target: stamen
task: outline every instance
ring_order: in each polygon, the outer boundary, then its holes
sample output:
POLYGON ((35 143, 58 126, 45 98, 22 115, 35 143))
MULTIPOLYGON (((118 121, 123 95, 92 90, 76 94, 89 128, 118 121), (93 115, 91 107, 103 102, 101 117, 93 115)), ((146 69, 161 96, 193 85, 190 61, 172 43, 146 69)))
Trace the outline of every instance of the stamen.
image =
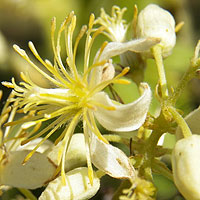
POLYGON ((133 36, 135 39, 137 35, 136 30, 138 18, 138 9, 136 3, 134 6, 134 12, 132 24, 133 28, 133 36))
MULTIPOLYGON (((67 72, 65 68, 62 63, 60 55, 60 37, 61 33, 63 30, 63 28, 61 24, 61 28, 58 33, 57 44, 57 46, 55 46, 54 35, 55 35, 56 23, 56 18, 54 18, 52 19, 51 32, 51 38, 53 51, 55 56, 55 60, 57 61, 60 68, 62 72, 67 79, 68 80, 71 82, 73 82, 73 80, 67 72)), ((74 13, 72 11, 66 19, 65 18, 65 23, 62 24, 65 24, 70 22, 72 17, 74 13)), ((69 84, 68 87, 70 87, 69 84)))
MULTIPOLYGON (((23 145, 34 139, 38 138, 55 126, 57 125, 55 124, 61 124, 61 125, 66 122, 69 118, 66 118, 66 116, 62 116, 60 117, 54 121, 49 125, 43 129, 36 135, 35 135, 31 138, 26 139, 20 143, 23 145), (66 121, 63 121, 64 120, 66 121)), ((29 137, 31 136, 31 132, 26 136, 29 137)), ((37 123, 36 127, 38 125, 37 123)))
POLYGON ((92 13, 90 16, 89 21, 89 29, 92 29, 94 23, 95 17, 96 16, 92 13))
POLYGON ((89 110, 87 113, 87 110, 84 110, 83 116, 86 123, 90 130, 101 140, 105 143, 107 144, 109 143, 102 135, 97 127, 94 119, 92 115, 93 115, 89 110), (88 115, 89 113, 89 119, 88 118, 87 114, 88 115), (90 118, 91 122, 89 121, 90 118))
POLYGON ((89 93, 87 97, 90 97, 95 94, 95 93, 100 91, 104 89, 105 87, 114 82, 118 79, 126 74, 130 69, 129 67, 125 67, 120 74, 119 74, 112 79, 102 82, 94 87, 89 93))
POLYGON ((74 117, 70 123, 65 136, 63 140, 63 143, 64 147, 62 153, 61 168, 61 172, 62 182, 65 186, 66 185, 65 172, 65 161, 66 153, 68 149, 71 138, 75 128, 78 123, 80 117, 82 113, 83 112, 78 112, 74 117))
POLYGON ((116 108, 112 106, 105 106, 105 105, 95 101, 90 101, 90 103, 102 108, 106 110, 112 111, 116 110, 116 108))
POLYGON ((55 118, 56 117, 60 115, 66 114, 72 111, 69 111, 73 109, 78 107, 77 106, 76 104, 72 104, 72 105, 59 109, 56 111, 52 113, 45 116, 43 116, 47 119, 55 118))
POLYGON ((90 35, 92 31, 92 29, 94 22, 95 17, 94 14, 91 14, 89 20, 89 26, 86 37, 85 47, 84 62, 84 74, 87 70, 89 65, 90 52, 91 44, 90 46, 91 40, 92 40, 90 35))
POLYGON ((28 45, 33 54, 46 68, 52 73, 53 73, 54 69, 53 70, 53 66, 51 66, 47 65, 39 55, 34 45, 30 40, 28 44, 28 45))
MULTIPOLYGON (((84 83, 89 83, 87 81, 88 75, 92 69, 96 68, 97 67, 105 65, 107 62, 108 61, 104 60, 100 62, 96 62, 88 68, 88 70, 84 73, 83 78, 84 83)), ((91 78, 93 78, 92 76, 91 78)))
POLYGON ((112 83, 122 84, 127 85, 131 83, 131 81, 124 79, 117 79, 119 80, 114 80, 112 83))
POLYGON ((85 33, 87 29, 87 26, 86 25, 82 26, 82 27, 77 38, 76 39, 74 46, 73 58, 73 62, 75 65, 75 60, 77 49, 79 42, 85 33))
POLYGON ((53 78, 51 77, 39 68, 31 61, 27 55, 24 50, 20 49, 17 45, 13 45, 13 47, 17 53, 19 53, 29 64, 41 74, 45 77, 50 81, 56 85, 61 86, 59 87, 63 87, 63 84, 62 84, 53 78))
POLYGON ((98 56, 96 60, 98 61, 99 60, 101 55, 102 55, 103 50, 104 50, 108 43, 106 40, 101 46, 101 48, 100 48, 98 56))
POLYGON ((72 43, 74 30, 76 26, 76 16, 73 16, 70 24, 68 28, 65 32, 66 48, 68 59, 67 57, 68 61, 68 64, 71 72, 74 76, 77 81, 78 79, 78 74, 76 66, 74 60, 75 55, 73 53, 72 43))
MULTIPOLYGON (((86 157, 87 159, 88 172, 88 176, 90 181, 90 184, 93 185, 93 176, 94 178, 92 165, 90 153, 89 140, 89 136, 88 131, 89 133, 88 127, 86 123, 86 121, 82 121, 84 122, 83 125, 85 140, 86 157)), ((84 118, 86 117, 87 119, 86 109, 84 113, 84 118)))
MULTIPOLYGON (((32 156, 37 150, 39 147, 40 146, 45 142, 43 141, 45 141, 59 128, 62 124, 66 122, 67 121, 63 121, 59 123, 46 135, 36 146, 25 158, 22 164, 25 164, 32 156)), ((36 138, 32 137, 32 138, 28 140, 30 141, 34 139, 36 138)), ((24 144, 23 142, 25 141, 21 142, 24 144)))
POLYGON ((182 21, 176 25, 175 30, 176 33, 180 31, 184 24, 184 21, 182 21))
POLYGON ((5 81, 3 81, 0 83, 8 88, 14 88, 14 85, 12 83, 5 81))
POLYGON ((32 86, 37 87, 37 85, 33 82, 29 76, 29 75, 26 71, 26 75, 24 72, 20 72, 20 76, 23 81, 30 84, 32 86))
MULTIPOLYGON (((86 61, 86 65, 85 66, 84 64, 84 74, 87 70, 89 61, 91 48, 95 39, 104 29, 104 27, 102 26, 98 28, 94 33, 90 39, 87 45, 88 45, 87 49, 84 51, 86 52, 85 57, 86 61), (85 67, 86 66, 86 68, 85 67)), ((104 45, 103 43, 102 47, 104 45)))

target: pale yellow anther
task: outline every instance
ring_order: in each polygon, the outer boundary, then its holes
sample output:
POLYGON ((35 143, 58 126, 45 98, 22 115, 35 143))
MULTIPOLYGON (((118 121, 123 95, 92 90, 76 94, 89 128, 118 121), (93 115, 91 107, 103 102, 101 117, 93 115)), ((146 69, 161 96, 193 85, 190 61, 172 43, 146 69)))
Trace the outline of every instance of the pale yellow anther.
POLYGON ((175 26, 175 31, 176 33, 180 31, 184 25, 185 24, 184 21, 182 21, 175 26))
POLYGON ((28 57, 26 53, 26 52, 17 45, 13 45, 14 50, 20 55, 24 58, 27 59, 28 59, 28 57))
POLYGON ((51 23, 51 31, 54 32, 55 32, 56 26, 56 17, 53 17, 51 23))
POLYGON ((23 124, 22 127, 22 129, 27 129, 35 125, 37 123, 33 121, 32 122, 28 122, 23 124))
POLYGON ((131 81, 124 79, 116 79, 118 80, 114 80, 113 83, 120 84, 127 85, 131 84, 131 81))
POLYGON ((11 83, 6 81, 2 81, 4 82, 1 82, 1 84, 9 88, 14 88, 14 85, 11 83))
POLYGON ((95 15, 93 13, 90 15, 89 22, 89 28, 90 30, 93 26, 95 18, 95 15))

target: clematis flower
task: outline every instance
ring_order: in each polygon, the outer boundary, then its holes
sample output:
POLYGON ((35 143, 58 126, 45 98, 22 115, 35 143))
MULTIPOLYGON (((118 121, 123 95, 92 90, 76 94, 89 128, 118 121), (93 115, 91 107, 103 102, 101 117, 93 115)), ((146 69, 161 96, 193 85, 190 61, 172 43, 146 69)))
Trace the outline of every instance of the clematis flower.
POLYGON ((103 27, 93 30, 94 18, 93 13, 90 17, 88 28, 83 26, 78 35, 73 46, 72 44, 73 34, 76 24, 76 17, 72 11, 62 24, 58 32, 57 39, 55 43, 55 34, 56 24, 55 17, 52 21, 51 34, 54 57, 54 64, 47 60, 43 60, 39 55, 32 42, 29 42, 29 46, 32 52, 45 69, 44 71, 32 61, 30 59, 26 52, 16 45, 14 45, 14 49, 35 69, 43 75, 46 79, 50 81, 52 88, 43 88, 39 86, 31 80, 27 72, 20 74, 23 81, 17 85, 13 77, 12 82, 3 82, 4 85, 13 89, 13 93, 15 97, 10 98, 9 101, 14 103, 16 111, 26 113, 26 116, 16 121, 7 123, 7 127, 17 124, 22 124, 22 129, 27 131, 21 144, 25 144, 45 134, 45 136, 25 158, 24 163, 28 161, 41 145, 45 141, 61 127, 65 128, 57 139, 54 144, 62 143, 58 152, 58 162, 61 170, 62 180, 66 185, 65 174, 65 157, 75 128, 80 121, 83 121, 83 126, 89 179, 92 184, 93 177, 92 162, 97 159, 91 160, 91 145, 95 144, 94 153, 97 154, 102 150, 97 146, 101 145, 107 153, 105 157, 101 156, 103 165, 97 167, 116 178, 134 178, 134 169, 129 163, 128 158, 119 150, 114 149, 101 134, 96 124, 95 117, 103 127, 109 130, 118 131, 127 130, 129 131, 137 129, 144 123, 151 99, 151 90, 147 83, 140 84, 141 97, 129 104, 123 105, 110 99, 103 89, 112 83, 127 84, 127 81, 120 78, 128 72, 129 68, 125 68, 121 73, 116 76, 105 76, 109 78, 102 78, 104 73, 103 69, 112 63, 111 57, 116 56, 129 50, 138 52, 147 51, 150 47, 159 42, 155 39, 149 38, 133 40, 126 43, 114 42, 109 43, 105 42, 98 51, 91 65, 90 64, 90 53, 92 45, 97 35, 103 31, 103 27), (79 72, 76 63, 76 54, 79 41, 86 32, 85 51, 83 64, 83 72, 79 72), (65 41, 67 57, 66 59, 67 67, 62 63, 60 52, 61 52, 60 39, 63 31, 65 34, 65 41), (37 131, 46 120, 51 123, 41 130, 37 131), (123 171, 118 175, 111 170, 116 172, 118 168, 123 171), (113 163, 113 168, 105 167, 113 163), (112 151, 115 156, 108 156, 112 151), (122 174, 124 169, 126 174, 122 174), (115 155, 116 151, 119 156, 115 155), (92 134, 96 135, 93 138, 92 134))
POLYGON ((112 41, 123 42, 126 40, 126 35, 128 27, 129 26, 123 18, 124 12, 128 9, 124 7, 125 8, 120 9, 118 6, 114 6, 112 7, 111 16, 108 15, 102 7, 101 10, 100 17, 98 17, 95 21, 96 24, 101 24, 105 29, 103 33, 112 41))

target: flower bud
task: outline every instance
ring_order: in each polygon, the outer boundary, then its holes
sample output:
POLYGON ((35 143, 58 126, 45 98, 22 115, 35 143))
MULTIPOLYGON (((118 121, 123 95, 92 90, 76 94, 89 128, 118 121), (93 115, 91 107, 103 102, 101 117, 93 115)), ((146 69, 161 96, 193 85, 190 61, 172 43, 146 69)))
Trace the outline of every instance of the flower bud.
POLYGON ((179 140, 176 144, 173 151, 172 156, 172 167, 173 171, 174 181, 181 194, 188 200, 199 200, 200 198, 200 188, 199 190, 200 182, 200 151, 200 135, 192 135, 192 136, 179 140))
MULTIPOLYGON (((167 11, 154 4, 150 4, 139 13, 136 31, 138 39, 139 38, 144 38, 148 37, 159 38, 162 40, 159 44, 162 48, 162 53, 163 57, 166 57, 170 55, 173 48, 176 42, 175 25, 175 21, 172 15, 167 11)), ((150 52, 151 51, 147 52, 147 56, 151 56, 150 52)))

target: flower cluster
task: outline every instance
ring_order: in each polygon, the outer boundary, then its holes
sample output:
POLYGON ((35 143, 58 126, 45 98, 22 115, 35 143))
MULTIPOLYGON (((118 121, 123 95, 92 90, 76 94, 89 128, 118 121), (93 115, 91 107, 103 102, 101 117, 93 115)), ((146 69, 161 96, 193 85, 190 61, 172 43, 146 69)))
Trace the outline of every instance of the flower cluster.
MULTIPOLYGON (((51 39, 54 56, 54 62, 41 58, 32 42, 27 43, 29 47, 39 64, 28 56, 26 52, 17 45, 13 46, 16 52, 24 59, 50 83, 50 88, 45 88, 32 81, 29 74, 26 70, 20 74, 23 81, 17 84, 13 77, 11 82, 1 82, 4 86, 13 89, 2 111, 0 120, 0 185, 7 186, 27 189, 24 193, 31 200, 32 196, 29 190, 46 186, 46 188, 38 199, 42 200, 57 199, 88 199, 94 196, 100 187, 100 178, 105 175, 120 179, 126 179, 130 185, 129 189, 124 188, 117 198, 122 199, 155 199, 155 188, 153 184, 153 172, 161 174, 170 179, 174 178, 174 182, 186 199, 199 199, 200 195, 198 188, 199 184, 198 175, 199 135, 192 135, 188 125, 193 124, 198 124, 199 114, 199 109, 191 114, 186 120, 179 114, 174 105, 187 82, 194 77, 199 67, 199 44, 198 44, 189 70, 176 89, 171 94, 168 90, 165 74, 163 59, 171 54, 176 42, 175 20, 169 12, 151 3, 137 15, 137 7, 135 7, 133 33, 134 37, 128 40, 127 33, 129 25, 123 17, 126 8, 121 9, 113 5, 111 17, 102 8, 100 17, 96 19, 92 13, 90 16, 88 26, 83 25, 73 43, 76 24, 76 15, 71 11, 59 28, 56 37, 56 19, 52 18, 51 31, 51 39), (157 97, 161 105, 161 110, 158 116, 152 116, 149 112, 152 97, 152 93, 149 84, 143 81, 139 74, 135 75, 135 70, 145 70, 147 58, 154 58, 158 72, 158 84, 155 89, 157 97), (120 92, 114 91, 113 84, 119 84, 126 85, 135 81, 141 96, 137 99, 125 105, 121 99, 120 92), (172 151, 157 144, 160 137, 167 132, 174 134, 174 121, 178 127, 176 133, 178 141, 172 151), (94 42, 100 34, 106 35, 111 41, 104 41, 92 59, 91 52, 94 42), (80 40, 85 37, 84 56, 81 66, 77 65, 76 55, 80 40), (159 158, 172 152, 172 173, 159 158), (117 142, 128 146, 133 156, 129 157, 119 148, 109 142, 117 142), (61 41, 62 34, 65 39, 66 57, 64 61, 62 56, 61 41), (117 70, 117 66, 112 59, 118 55, 122 61, 121 70, 117 70), (100 126, 113 134, 102 134, 100 126), (75 130, 78 125, 82 127, 81 133, 75 130), (193 184, 187 185, 189 179, 193 184), (51 135, 55 138, 52 142, 51 135), (138 130, 137 135, 133 131, 138 130), (128 139, 123 136, 128 135, 128 139), (133 63, 134 67, 130 70, 133 63)), ((199 126, 193 129, 191 125, 192 133, 198 134, 199 126)))

